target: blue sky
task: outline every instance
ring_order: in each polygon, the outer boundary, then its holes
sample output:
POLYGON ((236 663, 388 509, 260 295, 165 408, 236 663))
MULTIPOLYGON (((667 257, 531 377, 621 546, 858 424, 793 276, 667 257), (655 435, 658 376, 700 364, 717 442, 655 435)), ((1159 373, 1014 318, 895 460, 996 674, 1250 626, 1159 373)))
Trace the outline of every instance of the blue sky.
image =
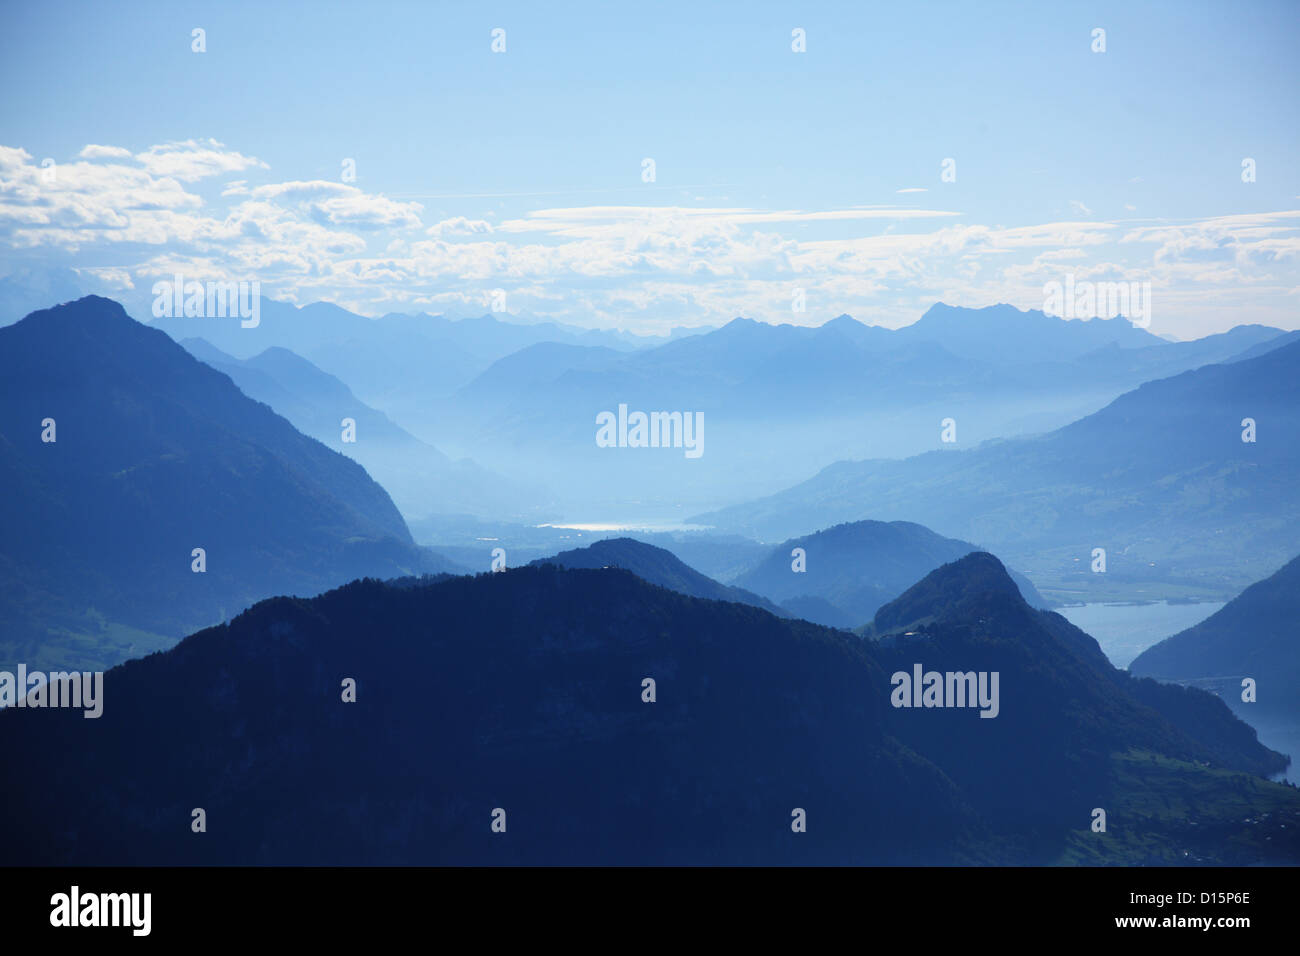
POLYGON ((889 326, 913 321, 932 301, 1041 307, 1043 283, 1058 279, 1151 281, 1154 331, 1186 338, 1252 321, 1297 328, 1300 299, 1300 3, 1045 4, 589 4, 49 3, 11 6, 0 46, 7 96, 0 107, 0 236, 9 270, 76 269, 87 287, 142 293, 158 275, 259 279, 266 294, 302 302, 326 299, 363 311, 483 312, 493 290, 505 290, 508 310, 640 331, 725 321, 736 315, 816 325, 841 312, 889 326), (206 53, 192 53, 192 28, 206 30, 206 53), (806 31, 806 53, 791 51, 792 29, 806 31), (505 29, 505 53, 492 53, 492 29, 505 29), (1242 183, 1242 159, 1255 160, 1256 182, 1242 183), (955 182, 941 182, 941 162, 955 160, 955 182), (1092 52, 1095 27, 1105 29, 1106 52, 1092 52), (806 312, 792 312, 793 289, 804 289, 806 312), (355 159, 356 180, 342 181, 343 160, 355 159), (655 160, 655 182, 643 182, 643 159, 655 160), (57 165, 54 181, 40 175, 45 158, 57 165))

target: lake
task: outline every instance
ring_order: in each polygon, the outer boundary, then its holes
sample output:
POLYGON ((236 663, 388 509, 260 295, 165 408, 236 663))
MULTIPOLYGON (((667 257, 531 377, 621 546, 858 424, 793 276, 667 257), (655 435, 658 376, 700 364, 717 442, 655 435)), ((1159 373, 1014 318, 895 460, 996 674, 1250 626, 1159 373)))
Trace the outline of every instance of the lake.
POLYGON ((1108 658, 1116 667, 1125 668, 1144 650, 1160 641, 1202 621, 1225 605, 1221 602, 1207 602, 1191 604, 1172 604, 1163 601, 1147 604, 1091 604, 1055 609, 1066 619, 1095 638, 1108 658))
MULTIPOLYGON (((1117 667, 1125 668, 1145 649, 1160 641, 1200 622, 1223 607, 1223 603, 1172 604, 1159 602, 1148 604, 1092 604, 1055 609, 1071 622, 1095 638, 1110 661, 1117 667)), ((1256 730, 1260 743, 1294 758, 1287 770, 1269 779, 1300 783, 1300 729, 1283 723, 1276 724, 1247 720, 1256 730)))

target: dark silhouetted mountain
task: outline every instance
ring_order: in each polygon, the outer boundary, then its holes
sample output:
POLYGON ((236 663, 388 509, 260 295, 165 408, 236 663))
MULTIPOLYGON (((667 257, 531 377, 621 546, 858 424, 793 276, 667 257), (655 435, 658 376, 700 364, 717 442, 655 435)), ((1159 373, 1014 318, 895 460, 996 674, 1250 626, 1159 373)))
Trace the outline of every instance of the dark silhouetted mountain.
POLYGON ((555 555, 534 560, 531 565, 551 564, 568 569, 596 569, 613 567, 628 570, 647 582, 697 598, 741 603, 763 608, 779 616, 788 616, 787 612, 764 597, 742 588, 723 585, 688 566, 668 550, 627 537, 600 540, 586 547, 561 552, 555 555))
MULTIPOLYGON (((1300 793, 1239 771, 1278 760, 1252 739, 1217 754, 1202 741, 1204 718, 1185 730, 1125 689, 1140 682, 1101 667, 1054 631, 1064 619, 1028 608, 995 558, 973 555, 933 573, 877 618, 882 623, 920 615, 909 636, 882 633, 874 642, 737 603, 700 600, 649 584, 623 569, 567 570, 545 566, 440 580, 360 581, 312 599, 273 598, 162 653, 128 663, 105 674, 102 716, 93 721, 72 710, 11 709, 0 714, 0 752, 24 771, 8 789, 0 837, 11 863, 340 864, 951 863, 1052 861, 1085 840, 1092 806, 1109 806, 1112 833, 1084 844, 1120 863, 1193 849, 1215 863, 1296 859, 1300 793), (989 721, 972 709, 894 709, 889 674, 918 660, 928 667, 1001 670, 1001 714, 989 721), (1264 823, 1242 822, 1238 805, 1221 797, 1195 805, 1203 836, 1144 795, 1172 774, 1194 799, 1217 787, 1250 788, 1264 823), (207 834, 189 830, 195 806, 206 811, 207 834), (807 813, 807 833, 791 832, 794 810, 807 813), (496 809, 505 811, 506 832, 491 832, 496 809), (655 702, 644 701, 644 678, 654 679, 655 702), (342 699, 346 680, 355 680, 356 702, 342 699)), ((1208 702, 1212 724, 1240 724, 1209 694, 1170 688, 1208 702)))
POLYGON ((420 441, 385 415, 360 401, 343 382, 287 349, 274 347, 243 361, 227 355, 202 339, 187 339, 180 343, 196 357, 230 376, 244 394, 267 404, 304 433, 359 462, 386 489, 405 516, 424 517, 430 514, 467 514, 505 520, 521 517, 545 503, 548 495, 542 488, 508 480, 482 468, 469 459, 454 461, 429 444, 420 441), (353 441, 344 443, 342 423, 346 417, 354 421, 353 441))
POLYGON ((196 360, 165 335, 134 321, 112 300, 89 297, 26 317, 0 331, 0 467, 7 493, 0 505, 0 559, 6 571, 2 607, 5 658, 68 667, 111 664, 150 645, 123 647, 116 628, 136 629, 142 640, 175 639, 275 593, 312 594, 359 576, 451 570, 444 558, 414 545, 401 516, 383 489, 357 464, 296 431, 286 420, 241 393, 227 376, 196 360), (195 548, 205 549, 206 572, 192 571, 195 548), (55 420, 56 442, 42 442, 45 419, 55 420))
POLYGON ((1300 725, 1300 558, 1295 558, 1269 577, 1250 586, 1206 620, 1145 650, 1130 664, 1130 673, 1209 687, 1221 693, 1233 710, 1249 721, 1255 714, 1300 725), (1256 701, 1247 703, 1241 700, 1243 678, 1256 681, 1256 701))
POLYGON ((1259 744, 1253 731, 1210 694, 1133 678, 1110 665, 1094 640, 1053 612, 1030 609, 996 557, 978 552, 941 567, 881 609, 865 633, 876 641, 884 671, 911 673, 915 664, 934 672, 999 672, 1000 710, 996 719, 955 720, 946 708, 899 708, 891 711, 894 734, 941 767, 997 828, 1025 834, 1050 833, 1063 826, 1086 831, 1091 808, 1106 807, 1112 821, 1125 810, 1122 796, 1105 789, 1113 779, 1115 754, 1135 752, 1162 754, 1194 766, 1200 763, 1261 775, 1284 767, 1286 759, 1259 744))
POLYGON ((508 864, 557 863, 949 862, 966 858, 961 841, 979 827, 943 775, 882 733, 882 674, 856 638, 734 603, 706 602, 649 585, 626 571, 529 568, 429 584, 358 582, 312 600, 270 599, 225 625, 199 632, 169 652, 129 663, 105 675, 103 717, 74 724, 68 711, 11 710, 0 714, 0 750, 26 767, 22 789, 0 823, 9 862, 508 864), (208 834, 190 833, 191 809, 206 810, 208 834), (807 834, 790 830, 795 807, 809 812, 807 834), (357 703, 341 702, 343 679, 356 680, 357 703), (506 811, 506 833, 490 831, 495 807, 506 811), (655 703, 641 700, 646 676, 657 680, 655 703))
MULTIPOLYGON (((776 547, 760 564, 738 577, 734 583, 772 599, 791 612, 826 626, 855 627, 870 621, 878 609, 935 568, 979 549, 973 544, 940 536, 920 525, 908 522, 863 521, 836 526, 807 536, 791 539, 776 547), (803 549, 805 570, 796 572, 792 555, 795 548, 803 549)), ((1046 606, 1029 579, 1014 575, 1024 597, 1034 606, 1046 606)))
POLYGON ((734 583, 734 579, 761 559, 770 549, 768 545, 743 536, 696 531, 650 532, 642 531, 628 531, 626 536, 667 549, 687 564, 714 579, 724 583, 734 583))
POLYGON ((1208 587, 1230 586, 1247 574, 1256 579, 1290 557, 1300 536, 1300 501, 1294 491, 1300 476, 1300 342, 1243 361, 1207 366, 1139 387, 1092 415, 1041 437, 988 443, 970 451, 937 451, 899 461, 841 462, 781 494, 691 519, 699 523, 770 540, 806 529, 869 517, 921 521, 942 534, 980 541, 1038 576, 1044 569, 1079 567, 1078 588, 1087 589, 1090 578, 1157 575, 1208 587), (1089 555, 1096 546, 1108 550, 1107 575, 1089 575, 1089 555), (1255 420, 1257 442, 1242 441, 1246 418, 1255 420))
POLYGON ((506 551, 507 566, 517 567, 564 550, 579 548, 595 541, 619 537, 628 537, 669 551, 690 567, 719 582, 727 583, 756 563, 770 551, 770 546, 738 535, 719 535, 697 530, 656 531, 603 529, 583 529, 545 524, 517 524, 466 517, 434 516, 407 522, 413 537, 468 568, 478 571, 490 570, 492 552, 499 547, 506 551))

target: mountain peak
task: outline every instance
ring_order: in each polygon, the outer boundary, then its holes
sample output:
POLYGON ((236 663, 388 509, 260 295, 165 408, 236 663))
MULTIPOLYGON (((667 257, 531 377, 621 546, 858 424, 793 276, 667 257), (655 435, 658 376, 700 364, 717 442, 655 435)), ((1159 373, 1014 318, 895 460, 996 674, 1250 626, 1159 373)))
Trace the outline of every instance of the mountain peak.
POLYGON ((968 323, 991 318, 1004 318, 1009 319, 1030 317, 1036 314, 1041 318, 1043 313, 1037 310, 1021 310, 1007 303, 997 303, 987 306, 976 308, 949 305, 943 302, 935 302, 921 317, 920 322, 940 320, 959 321, 968 323))
POLYGON ((756 320, 743 317, 736 317, 717 330, 719 332, 735 332, 755 328, 761 324, 756 320))
POLYGON ((936 569, 893 601, 883 606, 877 611, 874 622, 877 633, 897 628, 923 619, 945 617, 955 612, 970 618, 976 606, 991 600, 1001 605, 1022 608, 1026 612, 1032 611, 1005 567, 999 559, 987 552, 976 551, 936 569))
POLYGON ((86 322, 107 319, 129 321, 136 324, 117 301, 97 295, 87 295, 78 299, 62 303, 49 308, 30 313, 18 323, 44 323, 52 321, 71 322, 86 322))
POLYGON ((742 588, 725 586, 690 567, 669 550, 629 537, 601 539, 585 547, 561 552, 556 555, 533 560, 531 566, 555 565, 567 569, 599 569, 613 567, 624 569, 649 583, 695 597, 758 606, 779 616, 786 616, 786 612, 770 601, 742 588))

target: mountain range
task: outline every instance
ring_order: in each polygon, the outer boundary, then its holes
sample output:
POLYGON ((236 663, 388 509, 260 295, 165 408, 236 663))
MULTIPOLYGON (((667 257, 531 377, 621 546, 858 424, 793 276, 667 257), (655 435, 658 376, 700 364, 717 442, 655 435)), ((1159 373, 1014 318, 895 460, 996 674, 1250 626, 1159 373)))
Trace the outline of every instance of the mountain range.
MULTIPOLYGON (((531 565, 551 564, 570 569, 623 568, 650 583, 695 597, 749 604, 781 616, 792 616, 830 627, 851 629, 870 620, 880 606, 898 596, 914 582, 939 566, 978 550, 973 544, 940 537, 922 526, 900 522, 890 524, 869 521, 840 526, 780 544, 755 565, 735 579, 735 586, 724 585, 682 562, 673 551, 630 537, 605 538, 583 547, 532 560, 531 565), (802 571, 793 571, 793 549, 803 548, 802 571)), ((1021 574, 1009 572, 1026 601, 1038 608, 1046 604, 1031 582, 1021 574)))
POLYGON ((713 332, 631 352, 571 343, 539 343, 499 360, 451 396, 408 409, 413 430, 437 430, 439 440, 500 471, 522 454, 549 485, 567 485, 569 510, 584 508, 586 520, 601 518, 635 498, 645 512, 661 518, 685 517, 672 509, 710 500, 729 501, 778 491, 845 457, 899 457, 941 447, 942 421, 955 420, 957 447, 971 447, 979 441, 1057 428, 1095 410, 1144 381, 1231 358, 1280 336, 1279 329, 1250 325, 1194 342, 1168 343, 1122 320, 1066 321, 1005 306, 970 311, 937 305, 912 325, 891 331, 841 316, 817 327, 766 324, 740 318, 713 332), (696 461, 665 451, 597 448, 593 438, 595 416, 623 405, 635 409, 701 412, 707 424, 706 452, 696 461))
MULTIPOLYGON (((337 375, 370 401, 382 404, 381 399, 401 400, 393 385, 399 383, 408 388, 418 380, 422 396, 443 394, 466 383, 496 360, 540 342, 580 344, 626 350, 662 344, 674 337, 638 336, 614 330, 595 330, 546 321, 519 321, 506 314, 481 314, 457 318, 425 313, 390 313, 373 320, 326 301, 300 306, 263 297, 260 301, 258 326, 246 328, 235 318, 193 317, 150 317, 149 322, 178 340, 199 336, 234 358, 249 358, 274 346, 291 349, 337 375)), ((140 316, 152 316, 144 301, 139 303, 140 316)))
POLYGON ((104 676, 102 716, 91 722, 72 710, 12 709, 0 714, 0 749, 25 772, 11 785, 0 837, 11 864, 537 864, 1197 862, 1274 862, 1300 859, 1300 791, 1259 779, 1281 762, 1211 694, 1131 678, 1107 666, 1094 641, 1053 614, 1028 607, 996 558, 976 553, 936 570, 878 612, 867 638, 782 617, 743 604, 697 599, 648 584, 626 570, 529 567, 471 577, 355 582, 314 598, 276 598, 104 676), (1000 673, 1000 710, 991 721, 972 708, 892 707, 892 672, 911 672, 917 662, 926 668, 1000 673), (1089 830, 1097 806, 1109 812, 1106 833, 1089 830))
POLYGON ((383 413, 359 401, 348 386, 290 350, 276 346, 243 360, 229 356, 201 338, 183 339, 180 344, 198 359, 228 375, 247 396, 268 405, 304 433, 359 462, 387 490, 404 516, 413 519, 431 514, 489 516, 502 522, 522 518, 532 511, 533 517, 545 517, 546 491, 538 486, 507 480, 466 459, 454 461, 434 447, 414 437, 383 413), (344 419, 351 419, 350 441, 344 441, 344 419))
POLYGON ((7 490, 0 504, 0 660, 63 668, 103 667, 172 643, 200 626, 215 623, 272 594, 312 594, 360 576, 391 576, 452 570, 452 563, 415 543, 389 495, 355 462, 302 434, 268 407, 245 396, 227 376, 196 360, 165 334, 134 321, 112 300, 90 297, 39 312, 0 330, 0 484, 7 490))
MULTIPOLYGON (((761 563, 735 579, 735 584, 775 600, 790 613, 827 626, 854 628, 870 621, 880 607, 895 598, 921 577, 942 565, 979 550, 974 544, 940 536, 920 525, 907 522, 864 521, 844 524, 789 540, 776 547, 761 563), (796 549, 803 553, 796 559, 796 549)), ((1009 571, 1026 601, 1038 608, 1046 603, 1027 577, 1009 571)))
POLYGON ((599 540, 584 548, 567 550, 554 555, 533 560, 531 566, 552 565, 567 569, 589 569, 618 568, 628 570, 646 582, 693 597, 746 604, 762 608, 781 617, 791 616, 772 602, 748 590, 724 585, 702 574, 684 563, 668 550, 633 539, 624 537, 599 540))
POLYGON ((1293 734, 1300 725, 1300 557, 1296 557, 1265 579, 1254 583, 1209 618, 1144 650, 1129 666, 1130 673, 1212 689, 1243 719, 1287 723, 1293 734), (1254 681, 1254 701, 1243 700, 1245 678, 1254 681))
POLYGON ((550 488, 565 519, 585 522, 634 519, 669 520, 780 490, 843 458, 903 457, 940 446, 940 422, 956 419, 958 446, 1058 427, 1094 411, 1142 382, 1266 347, 1281 331, 1253 324, 1191 342, 1167 342, 1122 319, 1067 321, 1002 305, 976 310, 937 304, 911 325, 895 330, 861 324, 845 314, 816 327, 768 324, 740 318, 719 329, 667 340, 539 323, 525 325, 492 316, 455 320, 429 315, 395 315, 370 320, 324 302, 300 308, 263 299, 260 326, 244 330, 236 319, 152 319, 177 339, 199 336, 242 360, 273 346, 287 347, 343 382, 364 402, 388 415, 409 433, 453 458, 468 458, 514 482, 537 482, 550 488), (699 411, 708 423, 705 454, 696 461, 668 452, 596 448, 594 417, 624 404, 633 410, 699 411))
POLYGON ((1113 582, 1138 589, 1151 582, 1206 595, 1239 590, 1291 557, 1300 534, 1300 506, 1294 492, 1300 473, 1300 342, 1293 342, 1244 360, 1207 366, 1141 385, 1091 415, 1044 435, 986 443, 974 449, 936 451, 902 460, 842 461, 777 495, 690 518, 693 522, 769 540, 860 518, 919 521, 941 534, 976 540, 1004 555, 1056 600, 1096 600, 1113 582), (1104 571, 1092 572, 1098 547, 1106 552, 1104 571))

